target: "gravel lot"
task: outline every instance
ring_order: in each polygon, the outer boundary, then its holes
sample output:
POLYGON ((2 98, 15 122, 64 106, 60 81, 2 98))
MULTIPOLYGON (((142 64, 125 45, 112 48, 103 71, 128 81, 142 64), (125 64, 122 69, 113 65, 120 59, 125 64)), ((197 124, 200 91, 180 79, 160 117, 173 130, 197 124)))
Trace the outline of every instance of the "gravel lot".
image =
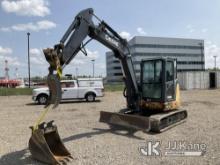
MULTIPOLYGON (((63 103, 55 110, 47 115, 46 121, 55 120, 59 130, 60 135, 74 158, 70 164, 90 164, 107 165, 118 164, 122 165, 126 164, 130 165, 135 164, 135 165, 148 164, 157 165, 161 164, 168 165, 220 165, 220 90, 198 90, 194 91, 182 91, 183 108, 188 110, 189 117, 186 122, 160 134, 143 133, 142 131, 126 130, 111 130, 108 125, 98 122, 99 118, 99 111, 103 110, 108 111, 117 111, 125 107, 125 101, 120 92, 107 92, 104 98, 94 103, 87 103, 78 101, 67 103, 63 103), (197 157, 182 157, 164 156, 163 152, 169 141, 185 141, 188 143, 205 144, 207 148, 203 156, 197 157), (152 141, 159 140, 161 143, 162 156, 156 157, 145 156, 140 153, 139 147, 146 146, 146 141, 152 141)), ((28 141, 30 137, 31 131, 28 127, 33 124, 43 109, 43 106, 33 104, 30 96, 12 96, 8 97, 0 97, 0 165, 18 165, 27 164, 40 165, 42 164, 31 159, 27 146, 28 141)))

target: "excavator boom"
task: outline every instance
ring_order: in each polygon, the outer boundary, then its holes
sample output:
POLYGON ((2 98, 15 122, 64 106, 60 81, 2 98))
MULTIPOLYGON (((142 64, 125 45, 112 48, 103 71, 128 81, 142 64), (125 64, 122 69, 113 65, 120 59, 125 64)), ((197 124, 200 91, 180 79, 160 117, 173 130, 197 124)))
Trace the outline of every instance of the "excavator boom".
MULTIPOLYGON (((115 57, 119 59, 122 65, 124 73, 125 82, 126 90, 127 88, 126 94, 127 104, 128 108, 133 109, 138 109, 137 100, 138 102, 138 94, 139 92, 136 78, 130 53, 128 44, 126 40, 124 39, 116 32, 106 23, 102 21, 96 16, 94 14, 93 9, 89 8, 80 12, 75 18, 71 25, 69 27, 60 41, 61 42, 53 47, 55 48, 50 48, 44 49, 44 54, 47 60, 50 65, 49 70, 49 75, 53 75, 53 72, 63 68, 70 63, 70 62, 77 54, 80 51, 86 55, 87 53, 85 47, 93 38, 110 49, 114 52, 115 57), (96 26, 93 21, 92 18, 96 17, 99 22, 96 26), (85 41, 87 37, 91 37, 89 40, 85 41)), ((54 74, 57 76, 53 76, 53 79, 49 79, 51 82, 51 84, 56 84, 53 82, 59 82, 59 74, 54 74)), ((49 100, 49 104, 53 104, 58 105, 60 101, 60 97, 56 97, 57 99, 49 100)), ((61 88, 57 93, 57 88, 50 88, 51 94, 52 95, 60 94, 61 88)), ((50 82, 47 83, 50 84, 50 82)))

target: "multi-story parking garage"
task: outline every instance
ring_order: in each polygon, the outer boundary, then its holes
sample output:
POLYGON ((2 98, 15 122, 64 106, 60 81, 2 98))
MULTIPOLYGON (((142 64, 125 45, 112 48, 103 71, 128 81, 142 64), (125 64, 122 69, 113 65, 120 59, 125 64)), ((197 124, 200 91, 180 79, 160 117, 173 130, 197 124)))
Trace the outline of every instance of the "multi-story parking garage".
MULTIPOLYGON (((159 57, 168 57, 177 59, 177 68, 178 72, 185 71, 200 71, 204 70, 205 66, 204 53, 204 40, 192 39, 173 38, 151 37, 137 36, 132 38, 129 42, 130 47, 130 51, 132 55, 133 63, 137 78, 140 76, 140 63, 142 59, 152 58, 159 57)), ((122 82, 122 73, 121 66, 119 60, 115 58, 112 52, 107 52, 106 54, 107 82, 122 82)))

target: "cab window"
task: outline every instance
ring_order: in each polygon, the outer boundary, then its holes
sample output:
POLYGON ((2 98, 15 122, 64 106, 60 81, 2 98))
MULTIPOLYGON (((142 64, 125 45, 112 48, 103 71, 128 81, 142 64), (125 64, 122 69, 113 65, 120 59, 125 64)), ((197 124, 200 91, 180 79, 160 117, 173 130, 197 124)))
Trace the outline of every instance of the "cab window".
POLYGON ((150 61, 147 61, 143 63, 142 74, 142 85, 143 97, 148 98, 158 99, 161 98, 162 79, 162 61, 160 60, 154 60, 150 61))
POLYGON ((71 88, 75 87, 75 86, 74 82, 66 82, 66 88, 71 88))
POLYGON ((173 62, 169 61, 167 61, 166 68, 166 81, 173 81, 174 77, 174 69, 173 62))
POLYGON ((71 88, 75 87, 75 83, 73 82, 61 82, 61 88, 71 88))

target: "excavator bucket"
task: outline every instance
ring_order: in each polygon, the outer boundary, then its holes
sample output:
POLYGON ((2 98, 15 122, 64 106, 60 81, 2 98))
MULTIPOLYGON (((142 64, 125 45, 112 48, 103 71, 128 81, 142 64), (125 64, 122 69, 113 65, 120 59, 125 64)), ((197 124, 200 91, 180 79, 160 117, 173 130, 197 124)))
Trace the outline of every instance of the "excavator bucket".
POLYGON ((54 108, 55 108, 59 105, 61 98, 62 94, 61 90, 61 86, 60 81, 57 75, 58 74, 49 74, 47 78, 47 82, 49 89, 50 94, 49 95, 48 102, 46 106, 46 107, 50 105, 50 104, 54 104, 53 107, 54 108))
POLYGON ((53 124, 53 121, 52 121, 48 123, 42 122, 35 131, 33 127, 29 127, 32 129, 32 133, 31 137, 29 141, 29 149, 33 158, 39 161, 43 162, 47 164, 56 165, 66 164, 73 159, 71 155, 64 145, 60 138, 56 125, 53 124))
POLYGON ((147 132, 150 130, 150 122, 148 117, 146 117, 138 115, 132 114, 116 113, 101 111, 100 114, 100 120, 98 121, 112 125, 120 126, 130 128, 139 129, 143 130, 147 132))

